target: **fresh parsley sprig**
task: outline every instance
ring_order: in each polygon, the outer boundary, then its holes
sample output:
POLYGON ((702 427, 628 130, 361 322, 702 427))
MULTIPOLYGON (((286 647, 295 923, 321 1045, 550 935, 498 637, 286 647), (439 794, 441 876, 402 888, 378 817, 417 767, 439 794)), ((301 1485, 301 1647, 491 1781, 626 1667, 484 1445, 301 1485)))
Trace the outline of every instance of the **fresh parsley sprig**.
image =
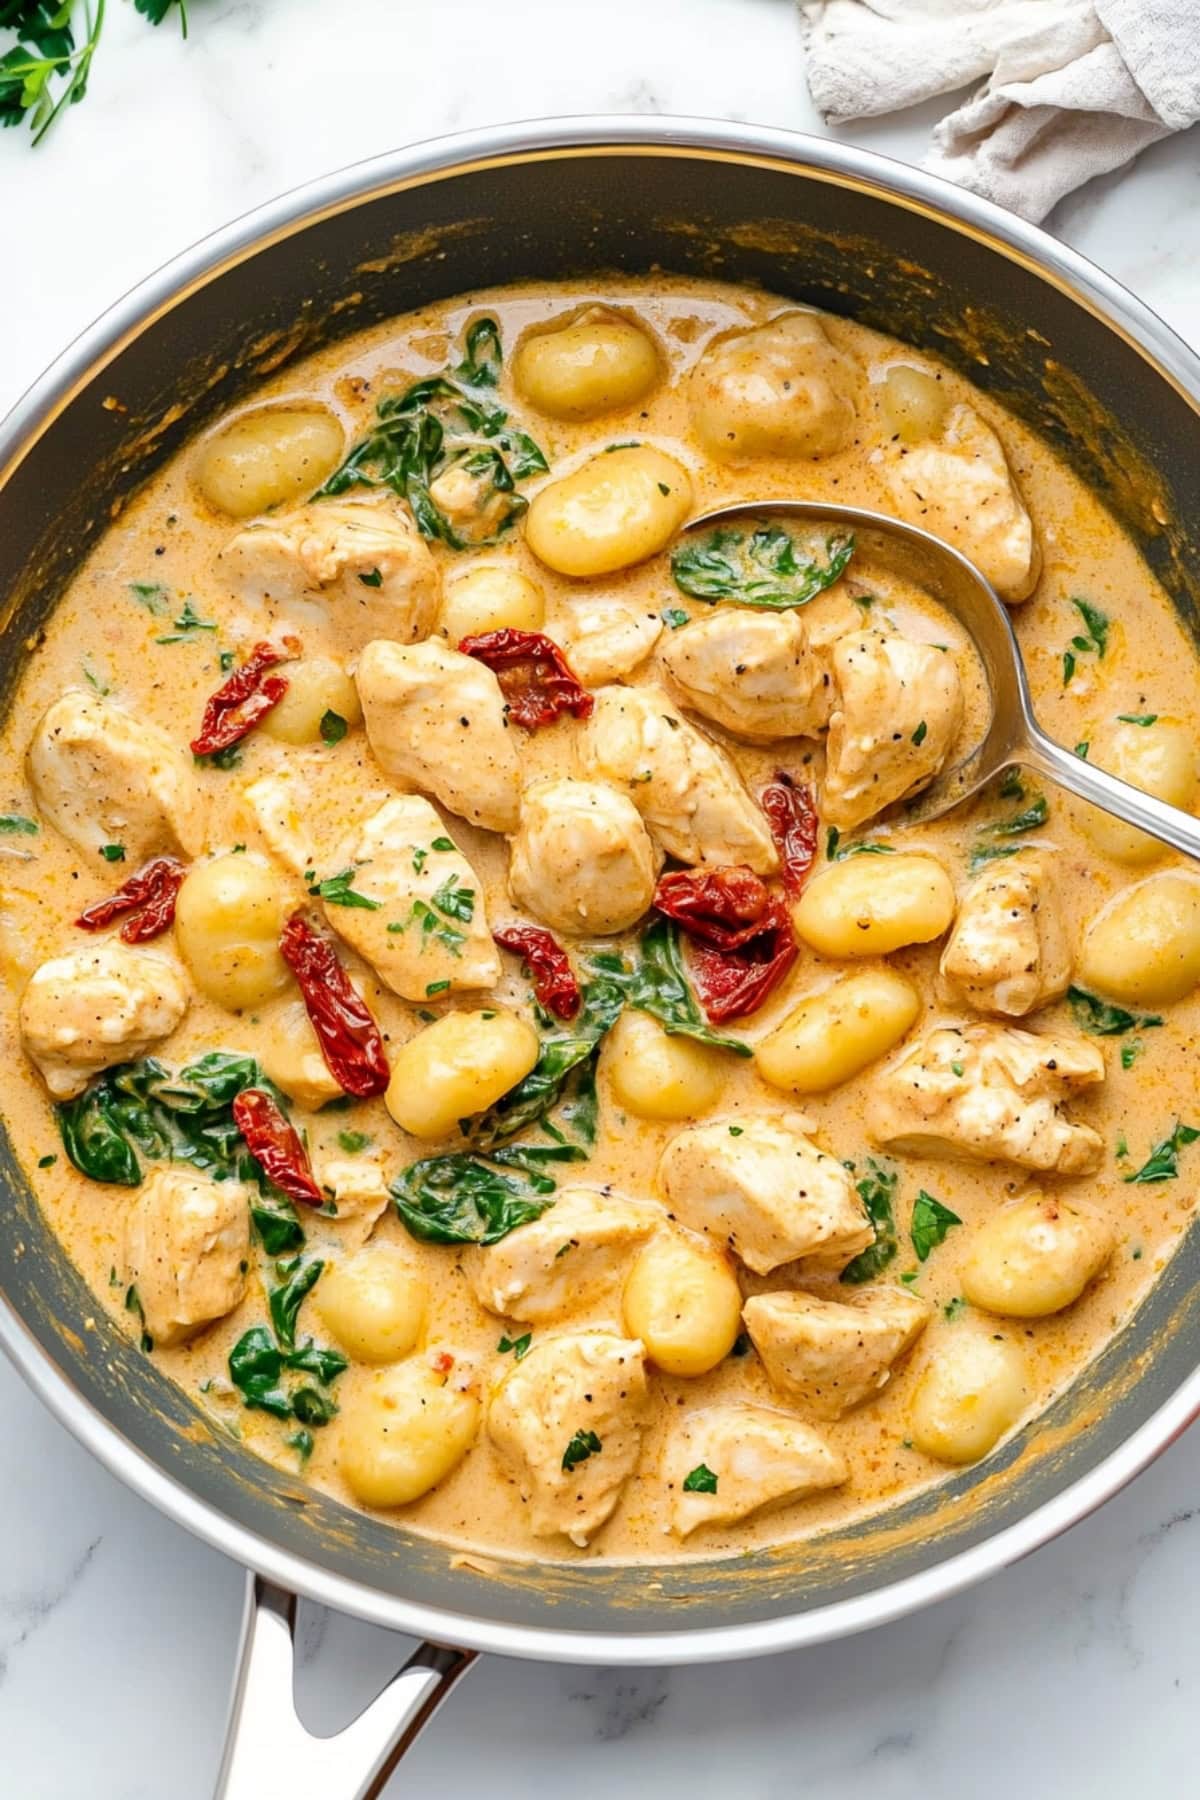
MULTIPOLYGON (((0 126, 29 125, 35 145, 41 142, 64 109, 83 100, 105 21, 106 0, 60 0, 0 0, 0 31, 13 39, 0 59, 0 126)), ((187 36, 186 0, 134 0, 135 9, 156 27, 177 7, 182 35, 187 36)))

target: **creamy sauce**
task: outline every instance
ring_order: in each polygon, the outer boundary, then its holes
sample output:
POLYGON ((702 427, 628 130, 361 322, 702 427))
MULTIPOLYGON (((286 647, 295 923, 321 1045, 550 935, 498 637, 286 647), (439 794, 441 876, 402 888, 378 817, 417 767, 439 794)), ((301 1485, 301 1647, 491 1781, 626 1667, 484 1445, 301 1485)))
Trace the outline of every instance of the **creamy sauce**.
MULTIPOLYGON (((782 304, 752 291, 664 278, 477 294, 389 322, 275 378, 255 400, 315 400, 335 410, 351 442, 366 428, 377 396, 455 361, 462 329, 484 309, 498 319, 508 358, 501 393, 543 448, 553 481, 608 444, 634 438, 679 456, 692 473, 697 511, 730 499, 794 494, 894 510, 872 452, 883 436, 873 382, 896 359, 937 367, 869 330, 832 318, 827 333, 857 363, 862 379, 855 442, 822 462, 773 459, 723 466, 706 459, 691 434, 684 378, 715 334, 771 319, 782 304), (653 331, 669 371, 635 406, 577 426, 535 416, 510 395, 511 349, 529 328, 594 301, 627 309, 653 331)), ((732 1398, 779 1406, 756 1355, 734 1356, 697 1380, 650 1375, 652 1409, 639 1464, 612 1519, 586 1551, 532 1537, 517 1483, 482 1431, 472 1451, 436 1489, 398 1515, 420 1532, 495 1555, 647 1559, 743 1552, 885 1505, 945 1472, 909 1443, 905 1409, 914 1381, 968 1324, 953 1305, 973 1229, 1009 1196, 1049 1185, 1012 1166, 902 1156, 898 1225, 902 1247, 883 1280, 918 1269, 908 1238, 909 1211, 919 1188, 934 1194, 964 1221, 920 1267, 914 1287, 934 1308, 926 1333, 878 1398, 819 1429, 850 1465, 844 1487, 679 1543, 671 1536, 661 1466, 671 1432, 682 1413, 732 1398)), ((219 651, 245 652, 271 625, 229 599, 214 560, 235 527, 196 495, 193 454, 182 454, 124 511, 72 584, 33 655, 0 739, 0 809, 36 816, 23 760, 37 718, 66 688, 93 687, 186 744, 209 695, 224 680, 219 651), (168 628, 131 594, 134 583, 159 584, 216 627, 164 645, 168 628)), ((1040 538, 1045 564, 1034 595, 1014 615, 1040 716, 1051 735, 1073 744, 1119 713, 1191 716, 1196 655, 1138 554, 1088 492, 1018 423, 948 370, 940 374, 951 399, 968 401, 998 431, 1040 538), (1065 688, 1060 658, 1079 624, 1068 597, 1083 594, 1113 620, 1106 657, 1080 656, 1077 677, 1065 688)), ((1098 1173, 1060 1186, 1101 1208, 1115 1228, 1116 1250, 1100 1276, 1067 1311, 1038 1321, 988 1320, 992 1332, 1026 1346, 1031 1410, 1042 1408, 1129 1315, 1173 1250, 1193 1204, 1190 1175, 1147 1187, 1122 1180, 1193 1105, 1192 1063, 1200 1006, 1193 996, 1166 1009, 1129 1069, 1121 1065, 1122 1038, 1101 1039, 1108 1078, 1069 1110, 1100 1133, 1106 1148, 1098 1173)), ((20 1158, 60 1239, 102 1301, 126 1328, 121 1238, 128 1191, 87 1181, 66 1160, 43 1085, 21 1052, 15 1009, 26 978, 42 960, 81 945, 71 921, 129 873, 82 857, 48 826, 36 836, 1 839, 0 953, 7 986, 0 1014, 4 1112, 20 1158)), ((274 766, 299 766, 329 821, 347 823, 391 792, 358 728, 337 745, 294 750, 258 732, 247 739, 239 768, 198 772, 210 802, 208 850, 267 850, 241 794, 248 782, 274 766)), ((282 1468, 297 1469, 288 1426, 245 1408, 227 1376, 229 1349, 267 1311, 257 1249, 245 1299, 231 1315, 154 1360, 228 1431, 282 1468)), ((476 1362, 484 1388, 512 1366, 496 1345, 507 1325, 477 1305, 452 1249, 420 1244, 388 1213, 371 1241, 394 1243, 427 1277, 431 1298, 424 1342, 476 1362)), ((545 592, 549 632, 576 595, 618 597, 652 613, 681 603, 697 618, 709 612, 676 593, 664 555, 584 585, 552 574, 528 551, 519 529, 478 559, 515 565, 545 592)), ((1055 849, 1072 943, 1106 900, 1144 875, 1100 856, 1081 829, 1075 804, 1051 790, 1049 822, 1034 837, 1055 849)), ((616 1107, 600 1059, 600 1139, 580 1181, 652 1198, 660 1152, 681 1127, 635 1120, 616 1107)), ((181 1027, 152 1052, 174 1068, 210 1048, 257 1052, 273 1011, 296 996, 235 1016, 196 996, 181 1027)), ((317 1165, 349 1127, 371 1135, 391 1174, 431 1149, 400 1133, 380 1099, 329 1114, 295 1113, 317 1165)), ((857 1163, 873 1151, 863 1122, 871 1069, 838 1089, 797 1102, 820 1145, 857 1163)), ((909 635, 950 645, 970 685, 972 671, 961 633, 880 572, 855 564, 854 581, 909 635)), ((939 856, 961 890, 979 822, 997 816, 995 797, 928 829, 864 828, 939 856)), ((483 882, 491 920, 512 919, 505 840, 447 815, 447 825, 483 882)), ((805 950, 762 1011, 734 1027, 753 1043, 841 967, 805 950)), ((752 749, 713 730, 754 790, 779 766, 820 773, 820 753, 804 740, 752 749)), ((416 1012, 341 947, 393 1051, 422 1027, 416 1012)), ((730 1059, 720 1117, 789 1109, 748 1062, 730 1059)), ((945 1015, 935 945, 901 950, 887 960, 921 987, 925 1024, 945 1015)), ((317 1432, 305 1478, 343 1499, 337 1422, 317 1432)), ((564 766, 571 726, 560 724, 521 743, 529 777, 564 766)), ((800 1285, 835 1299, 847 1291, 792 1264, 763 1278, 738 1270, 746 1295, 800 1285)), ((507 1004, 529 1016, 529 986, 512 957, 494 993, 458 997, 463 1005, 507 1004)), ((309 1251, 337 1261, 353 1225, 305 1213, 309 1251)), ((620 1283, 569 1324, 622 1327, 620 1283)), ((317 615, 304 634, 305 653, 339 655, 338 635, 317 615)), ((836 589, 805 612, 862 623, 852 601, 836 589)), ((352 1365, 335 1386, 344 1413, 370 1372, 352 1365)), ((1034 1028, 1072 1026, 1065 1002, 1037 1013, 1034 1028)), ((470 558, 435 546, 438 561, 461 568, 470 558)), ((964 743, 979 711, 970 701, 964 743)), ((653 659, 628 679, 650 678, 653 659)), ((431 998, 438 1015, 457 1002, 431 998)))

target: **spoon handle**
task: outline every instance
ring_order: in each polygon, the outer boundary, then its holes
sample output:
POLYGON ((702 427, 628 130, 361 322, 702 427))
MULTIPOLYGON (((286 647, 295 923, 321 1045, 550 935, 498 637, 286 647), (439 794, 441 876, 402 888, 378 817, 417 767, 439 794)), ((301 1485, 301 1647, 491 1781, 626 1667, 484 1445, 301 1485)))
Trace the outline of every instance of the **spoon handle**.
POLYGON ((1077 797, 1095 805, 1195 859, 1200 860, 1200 818, 1145 793, 1054 742, 1030 721, 1028 740, 1016 759, 1035 769, 1077 797))

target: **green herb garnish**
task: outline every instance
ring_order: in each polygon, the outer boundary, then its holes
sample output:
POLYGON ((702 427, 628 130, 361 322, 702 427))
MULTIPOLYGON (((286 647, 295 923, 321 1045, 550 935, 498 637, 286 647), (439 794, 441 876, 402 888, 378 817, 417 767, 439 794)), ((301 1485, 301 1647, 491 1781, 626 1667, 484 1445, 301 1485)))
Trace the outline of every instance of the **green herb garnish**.
POLYGON ((331 708, 322 715, 319 728, 322 741, 328 746, 335 745, 344 739, 348 731, 347 720, 331 708))
POLYGON ((842 1270, 840 1279, 843 1283, 858 1285, 871 1281, 887 1267, 898 1253, 898 1242, 894 1213, 894 1203, 899 1176, 870 1156, 867 1160, 867 1174, 855 1184, 869 1217, 875 1233, 875 1241, 858 1255, 842 1270))
POLYGON ((1200 1129, 1193 1128, 1178 1121, 1171 1133, 1153 1147, 1147 1161, 1137 1170, 1123 1177, 1125 1182, 1131 1184, 1152 1184, 1178 1177, 1178 1155, 1181 1149, 1194 1142, 1200 1135, 1200 1129))
POLYGON ((156 637, 155 642, 161 645, 168 645, 191 640, 201 633, 217 632, 217 622, 205 620, 195 612, 190 599, 186 599, 181 614, 173 622, 174 629, 170 633, 156 637))
POLYGON ((561 1466, 563 1471, 568 1473, 602 1449, 602 1442, 593 1430, 577 1430, 571 1439, 563 1454, 561 1466))
POLYGON ((521 1361, 527 1353, 532 1343, 532 1332, 527 1332, 516 1338, 510 1338, 506 1335, 502 1335, 498 1342, 497 1349, 499 1353, 504 1354, 513 1352, 515 1361, 521 1361))
POLYGON ((961 1218, 942 1203, 922 1189, 919 1193, 913 1207, 910 1230, 914 1250, 920 1262, 925 1262, 932 1250, 942 1244, 950 1229, 963 1223, 961 1218))
POLYGON ((701 1462, 687 1474, 682 1484, 683 1492, 693 1493, 716 1494, 718 1490, 718 1478, 715 1473, 701 1462))
POLYGON ((379 910, 382 903, 366 896, 355 890, 352 885, 358 866, 352 865, 331 877, 308 887, 308 893, 314 897, 319 897, 328 904, 367 910, 379 910))

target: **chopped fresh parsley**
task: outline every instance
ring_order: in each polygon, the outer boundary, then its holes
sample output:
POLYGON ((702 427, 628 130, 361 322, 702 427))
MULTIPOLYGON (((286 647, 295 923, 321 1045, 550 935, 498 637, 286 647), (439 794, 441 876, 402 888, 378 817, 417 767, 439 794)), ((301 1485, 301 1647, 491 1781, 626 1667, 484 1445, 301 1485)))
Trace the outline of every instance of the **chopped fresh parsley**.
POLYGON ((381 571, 377 566, 368 571, 358 573, 358 579, 363 585, 374 589, 381 588, 383 579, 381 571))
POLYGON ((676 630, 690 623, 690 616, 686 610, 678 607, 666 607, 661 611, 660 616, 663 622, 672 630, 676 630))
POLYGON ((453 852, 456 847, 452 840, 445 836, 441 836, 432 840, 432 850, 440 852, 453 852))
POLYGON ((13 813, 0 814, 0 834, 7 835, 39 835, 39 826, 35 821, 25 816, 13 813))
POLYGON ((50 1153, 42 1157, 38 1160, 37 1167, 40 1169, 45 1169, 55 1165, 58 1159, 56 1154, 50 1153))
POLYGON ((602 1442, 593 1430, 577 1430, 572 1437, 563 1454, 561 1466, 564 1472, 571 1472, 583 1462, 602 1450, 602 1442))
POLYGON ((840 1281, 857 1286, 873 1280, 897 1255, 898 1243, 894 1213, 894 1203, 899 1175, 873 1158, 867 1158, 867 1175, 856 1183, 856 1188, 866 1210, 875 1233, 875 1241, 854 1258, 841 1272, 840 1281))
POLYGON ((961 1218, 933 1196, 921 1189, 914 1204, 910 1226, 910 1232, 914 1250, 920 1262, 925 1262, 933 1249, 943 1243, 950 1229, 963 1223, 961 1218))
POLYGON ((451 984, 448 978, 427 984, 425 990, 426 998, 434 997, 449 990, 451 984))
POLYGON ((511 1338, 506 1335, 502 1335, 498 1342, 497 1349, 499 1353, 504 1354, 513 1352, 515 1361, 521 1361, 529 1350, 532 1342, 532 1332, 527 1332, 516 1338, 511 1338))
POLYGON ((927 735, 927 723, 923 718, 914 731, 911 736, 911 741, 914 746, 920 746, 927 735))
POLYGON ((328 746, 334 746, 347 736, 348 726, 346 718, 329 708, 322 716, 319 728, 322 741, 328 746))
POLYGON ((459 887, 459 874, 453 872, 432 895, 432 905, 445 916, 467 924, 474 918, 475 892, 472 888, 459 887))
POLYGON ((155 642, 160 645, 169 645, 193 640, 200 633, 216 632, 218 627, 216 622, 203 619, 194 609, 190 599, 186 599, 181 613, 173 622, 174 628, 172 632, 156 637, 155 642))
POLYGON ((689 1493, 717 1494, 718 1489, 718 1476, 702 1462, 687 1474, 682 1484, 683 1491, 689 1493))
POLYGON ((169 591, 164 585, 157 583, 128 583, 129 590, 139 605, 143 607, 154 617, 164 617, 168 611, 169 591))
POLYGON ((1158 718, 1157 714, 1118 714, 1119 721, 1128 723, 1141 727, 1148 727, 1156 723, 1158 718))
POLYGON ((1126 1070, 1132 1067, 1137 1057, 1145 1047, 1142 1039, 1135 1037, 1121 1047, 1120 1054, 1121 1067, 1126 1070))
POLYGON ((126 853, 124 846, 116 843, 110 843, 101 846, 100 853, 105 860, 111 863, 124 862, 126 853))
POLYGON ((945 1319, 950 1322, 956 1321, 967 1308, 967 1301, 962 1296, 955 1296, 942 1308, 945 1319))
POLYGON ((1178 1156, 1181 1149, 1194 1142, 1200 1135, 1200 1129, 1191 1127, 1178 1121, 1171 1133, 1153 1147, 1147 1161, 1138 1169, 1122 1178, 1128 1184, 1151 1184, 1177 1178, 1178 1174, 1178 1156))
POLYGON ((1062 656, 1063 686, 1068 686, 1076 673, 1078 655, 1093 654, 1103 660, 1107 649, 1110 620, 1102 611, 1083 598, 1071 597, 1071 605, 1075 607, 1084 623, 1085 631, 1072 637, 1070 647, 1062 656))
POLYGON ((1074 754, 1082 760, 1087 760, 1090 749, 1090 741, 1086 740, 1080 740, 1074 747, 1074 754))
POLYGON ((378 910, 382 903, 364 895, 354 889, 352 883, 357 872, 357 865, 353 865, 330 877, 307 888, 311 896, 320 898, 332 905, 369 910, 378 910))
POLYGON ((988 862, 1017 853, 1017 848, 999 841, 1021 836, 1038 829, 1045 824, 1050 812, 1045 795, 1037 795, 1024 809, 1004 819, 993 821, 979 828, 976 836, 980 841, 972 848, 969 860, 970 873, 974 873, 988 862))
POLYGON ((370 1146, 373 1140, 371 1135, 357 1130, 340 1130, 337 1135, 337 1140, 340 1147, 349 1154, 357 1154, 370 1146))
POLYGON ((418 846, 414 848, 412 855, 412 868, 414 873, 419 875, 422 871, 430 853, 426 848, 418 846))

